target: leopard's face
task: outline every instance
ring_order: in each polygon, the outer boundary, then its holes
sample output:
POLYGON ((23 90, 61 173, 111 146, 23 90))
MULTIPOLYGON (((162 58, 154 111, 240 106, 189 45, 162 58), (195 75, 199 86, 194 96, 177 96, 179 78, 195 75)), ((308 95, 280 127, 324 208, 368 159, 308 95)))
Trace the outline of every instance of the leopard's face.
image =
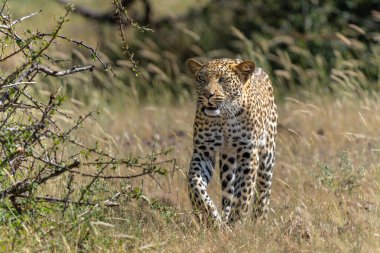
POLYGON ((233 100, 240 96, 242 87, 242 85, 236 74, 232 70, 225 66, 205 66, 196 74, 195 78, 196 82, 197 104, 206 115, 213 117, 218 116, 228 108, 229 104, 233 100))
POLYGON ((213 60, 204 64, 201 64, 193 60, 189 60, 188 63, 190 69, 194 73, 196 83, 197 105, 206 116, 213 117, 219 117, 224 114, 225 115, 231 114, 234 109, 232 103, 241 96, 244 88, 244 84, 253 72, 254 70, 254 63, 250 61, 243 62, 238 60, 222 59, 213 60))

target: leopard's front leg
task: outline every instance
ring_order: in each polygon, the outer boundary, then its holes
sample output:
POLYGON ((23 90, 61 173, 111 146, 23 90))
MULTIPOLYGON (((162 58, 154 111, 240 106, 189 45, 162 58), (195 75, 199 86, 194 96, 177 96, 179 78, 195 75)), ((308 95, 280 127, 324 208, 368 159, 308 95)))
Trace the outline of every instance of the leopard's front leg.
POLYGON ((188 176, 189 182, 188 182, 190 198, 194 211, 199 212, 200 216, 205 216, 207 221, 209 217, 215 223, 219 225, 221 222, 221 218, 214 203, 208 194, 207 187, 213 175, 215 168, 215 159, 216 153, 222 144, 223 138, 220 132, 221 132, 220 125, 208 123, 208 127, 203 127, 200 120, 195 122, 194 135, 194 148, 188 176))
POLYGON ((221 218, 214 203, 210 197, 207 192, 207 187, 212 177, 214 171, 215 163, 215 152, 211 152, 210 150, 200 150, 199 148, 195 148, 192 158, 189 171, 189 193, 191 202, 194 210, 199 215, 201 222, 203 217, 207 220, 211 218, 213 222, 219 225, 221 222, 221 218))

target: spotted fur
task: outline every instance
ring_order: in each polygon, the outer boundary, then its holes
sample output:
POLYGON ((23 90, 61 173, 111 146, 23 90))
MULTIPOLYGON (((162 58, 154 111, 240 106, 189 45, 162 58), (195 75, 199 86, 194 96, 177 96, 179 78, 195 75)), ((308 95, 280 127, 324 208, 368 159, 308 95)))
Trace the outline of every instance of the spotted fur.
POLYGON ((266 217, 270 199, 273 169, 275 160, 275 141, 277 129, 277 112, 271 82, 267 74, 261 68, 255 68, 255 62, 227 59, 216 59, 203 64, 189 59, 187 65, 194 75, 196 82, 197 102, 194 126, 193 148, 193 154, 188 175, 188 182, 190 198, 194 210, 203 218, 210 220, 219 224, 232 222, 245 219, 250 209, 250 203, 254 201, 254 217, 266 217), (219 156, 220 176, 222 191, 222 216, 218 212, 217 208, 207 192, 207 187, 214 173, 217 153, 219 156))

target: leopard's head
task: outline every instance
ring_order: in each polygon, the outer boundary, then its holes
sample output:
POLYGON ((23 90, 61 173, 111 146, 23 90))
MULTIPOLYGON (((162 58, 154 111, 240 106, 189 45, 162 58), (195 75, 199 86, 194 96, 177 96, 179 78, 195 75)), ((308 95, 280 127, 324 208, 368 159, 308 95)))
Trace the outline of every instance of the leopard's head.
POLYGON ((205 115, 212 117, 217 117, 223 114, 223 113, 228 114, 234 113, 234 109, 232 105, 233 101, 239 98, 243 92, 244 86, 251 76, 255 69, 255 63, 252 61, 246 61, 227 59, 215 59, 203 64, 192 59, 188 59, 187 64, 194 76, 196 81, 197 105, 205 115))

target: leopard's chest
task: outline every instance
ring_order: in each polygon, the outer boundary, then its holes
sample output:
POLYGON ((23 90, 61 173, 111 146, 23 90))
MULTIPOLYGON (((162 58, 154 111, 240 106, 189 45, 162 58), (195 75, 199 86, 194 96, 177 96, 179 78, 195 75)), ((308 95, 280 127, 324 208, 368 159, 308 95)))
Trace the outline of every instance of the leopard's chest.
POLYGON ((255 123, 259 122, 259 119, 255 118, 239 117, 233 117, 225 122, 223 129, 223 147, 230 149, 235 149, 243 145, 251 144, 255 144, 260 137, 262 133, 255 123))
POLYGON ((230 110, 234 113, 232 115, 230 111, 222 118, 206 119, 202 114, 198 115, 198 124, 195 124, 196 127, 195 132, 195 144, 205 146, 212 147, 212 150, 218 151, 220 147, 229 149, 232 151, 237 149, 242 146, 262 146, 262 141, 265 135, 265 119, 267 114, 262 110, 254 105, 250 106, 246 103, 241 103, 234 108, 239 108, 242 110, 230 110))

